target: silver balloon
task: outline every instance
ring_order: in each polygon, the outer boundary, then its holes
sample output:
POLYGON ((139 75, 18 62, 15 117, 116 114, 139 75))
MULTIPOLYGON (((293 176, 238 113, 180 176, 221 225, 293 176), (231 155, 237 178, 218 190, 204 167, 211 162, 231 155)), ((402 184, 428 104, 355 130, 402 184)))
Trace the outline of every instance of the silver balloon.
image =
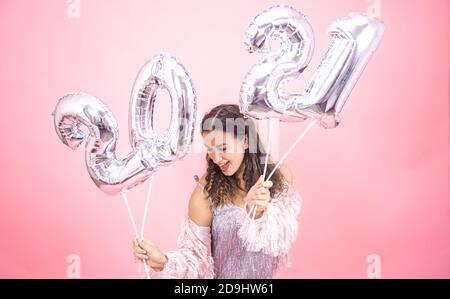
POLYGON ((312 56, 314 45, 314 38, 312 30, 305 16, 291 7, 281 6, 274 6, 256 17, 250 25, 246 33, 246 41, 250 51, 268 51, 271 37, 281 39, 281 49, 275 54, 261 59, 249 72, 241 88, 241 109, 243 113, 258 119, 276 117, 283 121, 302 121, 308 118, 313 118, 319 121, 325 128, 334 128, 340 123, 340 113, 350 93, 372 55, 380 43, 384 30, 384 25, 382 21, 376 18, 361 14, 352 13, 344 19, 333 22, 329 30, 332 41, 319 66, 304 93, 300 94, 286 94, 279 87, 288 80, 296 79, 308 65, 312 56))
POLYGON ((167 53, 162 53, 144 65, 137 77, 133 89, 130 104, 129 116, 130 138, 133 148, 142 148, 148 150, 152 150, 152 155, 161 163, 169 163, 185 156, 193 140, 193 136, 196 118, 196 107, 195 92, 190 78, 187 72, 181 64, 176 61, 176 59, 167 53), (166 131, 156 135, 153 128, 153 113, 154 105, 157 94, 161 89, 167 90, 171 98, 171 112, 170 123, 166 131))
POLYGON ((130 189, 146 180, 157 169, 158 165, 174 161, 184 156, 192 142, 196 113, 196 102, 194 90, 189 76, 173 57, 167 54, 161 54, 153 59, 143 67, 139 75, 132 93, 131 106, 132 111, 143 109, 137 116, 130 117, 130 121, 143 121, 132 128, 139 130, 146 129, 136 134, 134 130, 130 130, 130 136, 136 136, 132 151, 123 159, 118 159, 115 152, 117 140, 119 136, 117 123, 109 108, 98 99, 90 95, 82 93, 74 93, 66 95, 60 99, 53 113, 54 117, 54 125, 58 136, 63 143, 73 149, 78 148, 82 142, 86 140, 86 152, 85 161, 90 176, 97 186, 104 192, 110 195, 116 194, 123 190, 130 189), (169 129, 162 134, 157 135, 152 131, 153 110, 156 93, 158 88, 174 88, 170 92, 172 104, 172 114, 169 129), (165 72, 149 73, 149 69, 156 68, 164 69, 165 72), (156 92, 146 93, 150 88, 156 92), (180 128, 180 132, 174 132, 175 128, 180 128), (83 125, 87 128, 87 132, 82 130, 83 125))
POLYGON ((271 39, 278 39, 282 45, 276 53, 262 58, 248 73, 241 88, 240 106, 243 113, 258 119, 275 117, 285 121, 296 121, 305 120, 305 116, 299 114, 294 110, 296 97, 282 93, 279 86, 288 81, 297 78, 299 74, 308 64, 312 57, 314 42, 312 29, 305 16, 293 8, 285 6, 275 6, 266 10, 254 18, 246 32, 245 42, 250 52, 270 52, 270 45, 271 39))

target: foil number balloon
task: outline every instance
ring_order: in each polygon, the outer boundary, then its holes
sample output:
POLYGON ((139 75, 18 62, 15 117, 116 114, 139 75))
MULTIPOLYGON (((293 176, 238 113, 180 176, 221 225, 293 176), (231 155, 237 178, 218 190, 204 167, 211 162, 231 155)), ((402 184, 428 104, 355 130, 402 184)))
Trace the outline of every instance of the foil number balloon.
POLYGON ((184 68, 170 54, 164 53, 155 57, 143 66, 138 75, 134 85, 131 98, 129 119, 130 137, 133 150, 123 159, 118 159, 115 152, 117 139, 119 135, 117 122, 108 107, 98 99, 90 95, 81 93, 68 94, 60 99, 54 111, 54 125, 58 136, 63 143, 74 150, 86 139, 86 151, 85 160, 88 171, 95 184, 105 193, 113 195, 142 183, 156 170, 159 164, 166 165, 182 157, 186 154, 193 139, 196 114, 196 98, 190 77, 184 68), (156 135, 153 129, 153 109, 158 90, 162 88, 166 89, 171 97, 171 118, 168 130, 156 135), (87 135, 81 128, 82 124, 87 127, 87 135))
POLYGON ((381 20, 361 14, 351 14, 347 17, 333 22, 329 30, 332 41, 317 70, 303 94, 286 94, 280 88, 282 84, 289 80, 296 79, 308 65, 312 57, 314 46, 314 36, 311 26, 304 15, 291 7, 283 6, 276 6, 270 8, 254 18, 246 32, 246 43, 250 52, 256 51, 265 52, 270 51, 270 39, 275 38, 281 40, 281 47, 277 53, 263 58, 250 70, 243 83, 241 90, 240 104, 242 112, 257 119, 270 118, 278 118, 284 121, 300 121, 310 118, 317 119, 325 128, 334 128, 339 124, 341 111, 350 93, 368 61, 378 46, 384 31, 384 25, 381 20))

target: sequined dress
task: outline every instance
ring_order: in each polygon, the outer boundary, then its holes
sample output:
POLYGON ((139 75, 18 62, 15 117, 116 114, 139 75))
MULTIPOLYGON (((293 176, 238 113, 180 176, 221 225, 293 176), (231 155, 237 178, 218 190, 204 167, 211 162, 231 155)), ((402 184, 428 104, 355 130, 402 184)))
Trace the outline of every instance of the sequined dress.
MULTIPOLYGON (((184 220, 178 240, 178 249, 166 252, 168 262, 160 274, 161 278, 217 278, 221 279, 234 278, 273 278, 281 265, 285 264, 289 250, 297 236, 298 228, 298 216, 301 204, 301 198, 292 185, 287 185, 287 191, 271 199, 261 218, 254 220, 247 214, 245 207, 229 204, 219 207, 215 207, 210 203, 213 215, 211 227, 198 226, 188 217, 184 220)), ((203 185, 198 186, 203 189, 203 185)))

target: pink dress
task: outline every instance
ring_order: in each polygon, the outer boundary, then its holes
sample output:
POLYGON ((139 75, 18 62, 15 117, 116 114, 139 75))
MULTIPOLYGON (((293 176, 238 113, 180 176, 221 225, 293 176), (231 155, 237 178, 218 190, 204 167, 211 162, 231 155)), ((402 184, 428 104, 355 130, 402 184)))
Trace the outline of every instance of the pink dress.
MULTIPOLYGON (((301 204, 301 197, 292 186, 288 185, 287 192, 280 194, 271 200, 263 214, 259 219, 253 220, 247 215, 245 207, 230 204, 220 207, 214 207, 210 201, 213 217, 211 227, 204 227, 196 225, 188 216, 184 221, 178 240, 178 249, 167 252, 168 262, 164 268, 159 274, 163 278, 272 278, 281 265, 285 264, 290 247, 296 240, 298 229, 298 223, 297 219, 301 204)), ((203 185, 198 186, 203 189, 203 185)))

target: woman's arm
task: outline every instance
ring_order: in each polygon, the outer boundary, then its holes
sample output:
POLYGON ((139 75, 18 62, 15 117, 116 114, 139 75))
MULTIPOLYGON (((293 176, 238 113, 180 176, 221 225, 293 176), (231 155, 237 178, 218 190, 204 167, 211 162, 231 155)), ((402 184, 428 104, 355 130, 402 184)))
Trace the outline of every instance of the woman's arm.
MULTIPOLYGON (((209 203, 207 195, 201 187, 197 185, 193 191, 189 203, 189 218, 194 221, 197 225, 201 226, 210 227, 212 220, 212 214, 209 203)), ((205 178, 207 174, 204 174, 200 179, 200 184, 205 187, 206 182, 205 178)))
MULTIPOLYGON (((214 273, 213 260, 211 256, 211 232, 210 228, 212 220, 212 215, 207 196, 198 185, 193 191, 189 203, 189 211, 188 216, 184 221, 178 240, 178 245, 179 249, 167 252, 166 255, 168 260, 161 273, 164 278, 214 278, 214 273)), ((205 179, 203 175, 201 181, 205 179)))
POLYGON ((266 205, 263 213, 258 219, 254 219, 243 210, 241 225, 238 234, 247 250, 256 252, 261 251, 274 256, 287 255, 290 248, 296 239, 298 231, 298 222, 297 218, 301 205, 301 197, 295 190, 292 185, 293 177, 292 173, 286 165, 281 165, 280 170, 289 186, 287 192, 281 194, 276 198, 271 199, 266 205))

